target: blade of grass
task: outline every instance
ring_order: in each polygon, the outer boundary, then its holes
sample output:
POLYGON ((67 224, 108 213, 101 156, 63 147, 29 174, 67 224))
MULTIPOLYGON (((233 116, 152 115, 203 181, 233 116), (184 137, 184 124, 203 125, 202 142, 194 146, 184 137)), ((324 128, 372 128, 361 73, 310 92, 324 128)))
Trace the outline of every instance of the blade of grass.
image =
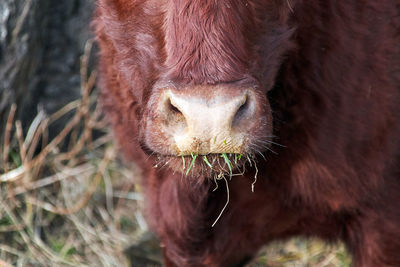
POLYGON ((194 165, 195 161, 197 157, 197 154, 192 154, 192 160, 186 173, 187 176, 194 165))
POLYGON ((253 162, 255 169, 255 173, 254 180, 251 186, 251 189, 254 194, 254 187, 257 181, 258 169, 256 163, 256 162, 254 159, 253 162))
POLYGON ((183 171, 184 171, 186 166, 185 162, 185 158, 182 154, 181 158, 182 156, 183 167, 183 171))
POLYGON ((10 148, 10 144, 11 132, 15 115, 16 111, 16 104, 12 104, 7 120, 6 124, 4 137, 3 144, 3 154, 4 168, 4 172, 7 172, 8 170, 8 157, 10 148))
POLYGON ((230 195, 228 182, 226 178, 223 175, 222 178, 219 179, 224 179, 226 185, 227 195, 227 199, 225 204, 220 213, 214 222, 211 227, 214 227, 215 225, 218 221, 224 212, 229 203, 230 199, 230 195))
POLYGON ((232 176, 232 169, 231 162, 228 157, 226 153, 224 153, 220 156, 224 158, 225 162, 228 166, 230 173, 230 179, 232 176))
POLYGON ((212 165, 211 164, 208 160, 206 156, 204 155, 203 159, 206 164, 212 169, 212 165))

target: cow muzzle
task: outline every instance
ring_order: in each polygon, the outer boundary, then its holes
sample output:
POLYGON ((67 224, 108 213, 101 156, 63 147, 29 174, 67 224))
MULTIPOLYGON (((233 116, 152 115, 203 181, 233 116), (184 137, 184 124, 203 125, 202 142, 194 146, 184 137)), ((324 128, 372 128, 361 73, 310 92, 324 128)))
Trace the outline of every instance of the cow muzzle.
POLYGON ((169 146, 173 155, 180 156, 198 154, 202 155, 228 153, 245 153, 249 137, 256 129, 265 126, 266 119, 262 112, 263 107, 255 89, 251 87, 247 88, 222 85, 215 85, 211 86, 196 86, 182 89, 170 88, 162 89, 153 103, 153 119, 150 123, 150 127, 159 132, 159 141, 164 142, 164 146, 169 146))

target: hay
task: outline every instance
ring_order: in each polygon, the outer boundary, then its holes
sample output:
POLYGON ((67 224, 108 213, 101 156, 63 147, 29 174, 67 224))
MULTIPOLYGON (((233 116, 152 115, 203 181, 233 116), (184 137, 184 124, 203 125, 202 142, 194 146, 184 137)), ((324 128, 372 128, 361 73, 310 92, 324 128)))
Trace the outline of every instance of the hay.
POLYGON ((141 197, 131 200, 130 194, 141 194, 134 192, 137 180, 132 177, 140 177, 139 171, 129 170, 118 162, 112 142, 113 138, 105 129, 106 123, 96 102, 97 92, 93 90, 96 78, 96 72, 88 73, 88 63, 92 42, 88 41, 81 63, 81 75, 82 81, 81 92, 82 98, 68 104, 51 116, 40 110, 24 134, 20 121, 15 120, 16 105, 11 106, 0 147, 0 266, 25 266, 29 265, 52 266, 127 266, 128 262, 123 255, 124 249, 136 241, 148 229, 138 208, 141 202, 141 197), (53 124, 65 120, 65 127, 50 140, 48 130, 53 124), (72 118, 66 121, 66 115, 72 118))
POLYGON ((225 181, 226 188, 227 192, 227 199, 225 204, 217 217, 211 227, 214 227, 218 221, 221 217, 229 203, 230 199, 229 187, 228 182, 224 175, 221 175, 214 179, 217 186, 213 191, 214 191, 218 188, 218 184, 217 180, 222 179, 225 181))

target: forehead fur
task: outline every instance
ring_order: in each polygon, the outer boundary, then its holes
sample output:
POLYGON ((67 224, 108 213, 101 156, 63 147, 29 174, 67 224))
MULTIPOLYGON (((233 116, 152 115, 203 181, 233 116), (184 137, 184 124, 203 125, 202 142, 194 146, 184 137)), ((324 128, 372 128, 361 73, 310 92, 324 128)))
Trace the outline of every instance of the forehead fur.
MULTIPOLYGON (((95 23, 98 38, 104 39, 102 43, 113 47, 112 67, 118 69, 119 79, 123 79, 137 100, 141 103, 148 99, 154 84, 159 81, 166 81, 184 85, 214 84, 231 82, 246 78, 257 79, 264 91, 270 89, 283 54, 290 48, 289 39, 293 32, 286 25, 289 9, 286 1, 278 0, 126 0, 100 0, 95 23)), ((293 7, 295 1, 291 0, 293 7)))
POLYGON ((254 29, 254 11, 247 1, 238 1, 226 0, 212 1, 196 0, 192 1, 182 0, 167 1, 164 28, 165 35, 166 63, 169 78, 185 81, 189 80, 195 83, 209 83, 224 82, 241 79, 248 69, 250 44, 249 40, 254 29), (248 30, 253 27, 253 31, 248 30))
POLYGON ((148 69, 150 65, 158 64, 157 69, 162 70, 162 78, 179 82, 197 84, 227 82, 242 79, 249 72, 254 44, 254 39, 259 36, 262 22, 265 18, 268 8, 275 9, 274 1, 212 0, 137 0, 133 1, 121 0, 102 0, 100 3, 105 33, 110 36, 123 62, 122 65, 130 66, 139 64, 148 69), (126 59, 130 59, 136 64, 130 64, 126 59), (270 6, 265 4, 260 2, 270 2, 270 6))

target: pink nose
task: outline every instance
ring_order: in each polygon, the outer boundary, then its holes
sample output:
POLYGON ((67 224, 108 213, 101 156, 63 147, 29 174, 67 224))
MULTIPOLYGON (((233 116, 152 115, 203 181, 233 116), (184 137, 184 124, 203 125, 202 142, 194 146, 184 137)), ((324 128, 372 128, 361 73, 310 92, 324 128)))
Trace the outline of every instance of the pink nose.
POLYGON ((175 143, 176 155, 189 155, 193 153, 199 154, 220 153, 243 153, 249 131, 255 123, 257 113, 257 101, 255 93, 252 88, 227 88, 223 86, 198 86, 189 90, 165 89, 161 94, 158 113, 165 117, 161 126, 162 131, 172 136, 175 143))

